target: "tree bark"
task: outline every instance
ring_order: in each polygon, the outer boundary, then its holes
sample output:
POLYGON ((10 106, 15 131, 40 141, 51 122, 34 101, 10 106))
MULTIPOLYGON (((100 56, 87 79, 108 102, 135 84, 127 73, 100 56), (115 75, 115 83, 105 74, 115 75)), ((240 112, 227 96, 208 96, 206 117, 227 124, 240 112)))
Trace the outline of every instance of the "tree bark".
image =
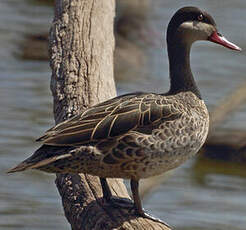
MULTIPOLYGON (((55 15, 50 32, 50 63, 52 71, 51 84, 51 89, 54 99, 54 113, 56 124, 80 112, 87 107, 115 96, 116 92, 113 76, 113 55, 114 47, 113 24, 115 9, 115 0, 56 0, 55 7, 55 15)), ((81 174, 77 175, 65 174, 57 174, 56 183, 58 189, 61 196, 66 217, 70 224, 73 230, 96 229, 169 229, 165 226, 147 219, 137 217, 126 210, 112 207, 103 200, 101 188, 98 177, 81 174)), ((113 193, 117 196, 130 198, 121 179, 109 179, 109 184, 113 193)))

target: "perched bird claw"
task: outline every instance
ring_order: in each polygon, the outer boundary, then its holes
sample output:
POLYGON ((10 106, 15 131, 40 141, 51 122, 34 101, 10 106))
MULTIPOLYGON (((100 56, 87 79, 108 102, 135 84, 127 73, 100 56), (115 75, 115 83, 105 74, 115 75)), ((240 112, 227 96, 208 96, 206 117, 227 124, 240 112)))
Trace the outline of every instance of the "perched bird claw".
POLYGON ((170 229, 172 229, 170 225, 169 225, 165 222, 158 218, 151 215, 143 209, 143 212, 140 213, 136 208, 133 201, 127 198, 119 197, 115 197, 111 196, 109 200, 106 200, 114 207, 119 207, 124 209, 128 209, 130 214, 132 212, 137 216, 149 219, 155 222, 157 222, 163 224, 169 228, 170 229))
POLYGON ((137 212, 137 209, 136 212, 137 216, 138 215, 141 217, 149 219, 155 222, 157 222, 161 224, 163 224, 171 230, 173 229, 172 227, 165 222, 158 218, 151 215, 147 212, 144 210, 143 209, 143 213, 141 213, 137 212))

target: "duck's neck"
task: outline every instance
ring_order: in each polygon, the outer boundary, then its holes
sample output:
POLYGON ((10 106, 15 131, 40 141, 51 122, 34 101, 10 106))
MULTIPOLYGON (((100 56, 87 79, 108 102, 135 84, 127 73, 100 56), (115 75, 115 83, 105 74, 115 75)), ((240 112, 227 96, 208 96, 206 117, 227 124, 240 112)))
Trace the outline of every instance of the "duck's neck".
POLYGON ((181 92, 191 91, 192 92, 198 97, 201 99, 201 95, 199 90, 195 82, 193 75, 191 71, 190 62, 190 54, 191 44, 180 43, 178 42, 173 42, 172 44, 168 44, 169 67, 170 75, 170 89, 168 93, 171 94, 175 94, 181 92))

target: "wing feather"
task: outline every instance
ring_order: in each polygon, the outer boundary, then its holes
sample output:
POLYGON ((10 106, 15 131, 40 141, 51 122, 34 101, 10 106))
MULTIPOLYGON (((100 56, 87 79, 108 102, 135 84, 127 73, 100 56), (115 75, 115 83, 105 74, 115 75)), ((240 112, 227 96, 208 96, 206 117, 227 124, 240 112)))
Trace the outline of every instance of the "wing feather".
POLYGON ((138 94, 131 94, 120 96, 94 106, 86 110, 82 113, 68 120, 61 123, 50 129, 41 137, 36 141, 41 141, 45 144, 59 146, 75 146, 97 141, 110 137, 111 138, 124 134, 132 130, 139 130, 157 123, 166 118, 171 119, 172 117, 176 119, 179 112, 175 110, 168 100, 165 100, 165 103, 161 103, 163 96, 156 94, 136 93, 138 94))

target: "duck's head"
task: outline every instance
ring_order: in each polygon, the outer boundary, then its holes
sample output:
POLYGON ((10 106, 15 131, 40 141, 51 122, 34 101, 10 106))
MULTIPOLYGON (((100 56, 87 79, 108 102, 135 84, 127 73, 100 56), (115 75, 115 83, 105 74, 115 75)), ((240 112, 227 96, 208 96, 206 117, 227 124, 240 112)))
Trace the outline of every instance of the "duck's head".
POLYGON ((195 7, 185 7, 178 10, 174 15, 169 23, 167 33, 167 43, 172 46, 177 44, 177 43, 189 45, 198 40, 207 40, 212 42, 217 43, 230 49, 241 51, 241 48, 234 44, 230 42, 223 36, 217 31, 216 24, 213 18, 207 13, 195 7))

